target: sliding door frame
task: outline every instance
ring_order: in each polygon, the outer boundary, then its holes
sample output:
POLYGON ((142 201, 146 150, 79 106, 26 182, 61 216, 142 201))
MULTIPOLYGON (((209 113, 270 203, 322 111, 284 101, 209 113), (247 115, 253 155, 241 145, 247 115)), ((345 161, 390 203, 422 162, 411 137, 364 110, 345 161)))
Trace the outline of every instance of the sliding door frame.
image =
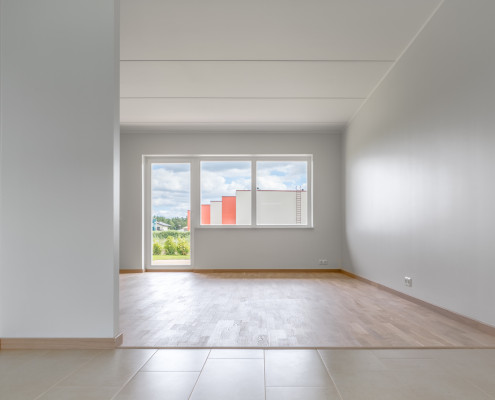
POLYGON ((143 156, 143 168, 142 175, 143 181, 142 204, 142 267, 143 271, 163 270, 192 270, 194 267, 194 232, 199 220, 200 203, 197 182, 199 182, 199 160, 186 156, 175 155, 171 156, 163 155, 157 156, 151 155, 143 156), (152 198, 151 169, 153 163, 177 163, 190 165, 190 197, 189 201, 190 207, 190 265, 152 265, 152 229, 151 225, 152 211, 152 198))

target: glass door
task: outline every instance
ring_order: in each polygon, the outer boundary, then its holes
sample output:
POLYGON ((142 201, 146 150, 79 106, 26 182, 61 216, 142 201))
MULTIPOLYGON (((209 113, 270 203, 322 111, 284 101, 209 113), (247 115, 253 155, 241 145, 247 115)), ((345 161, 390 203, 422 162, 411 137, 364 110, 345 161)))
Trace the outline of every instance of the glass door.
POLYGON ((191 262, 191 162, 160 162, 151 162, 150 168, 151 212, 149 212, 151 236, 149 252, 151 252, 150 261, 151 269, 166 269, 171 267, 190 266, 191 262))

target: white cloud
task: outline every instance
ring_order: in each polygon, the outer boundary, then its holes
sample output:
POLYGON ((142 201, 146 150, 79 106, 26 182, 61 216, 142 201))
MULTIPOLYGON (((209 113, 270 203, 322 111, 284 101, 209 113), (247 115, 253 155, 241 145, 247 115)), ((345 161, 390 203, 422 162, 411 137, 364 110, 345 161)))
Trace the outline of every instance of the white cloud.
POLYGON ((212 201, 221 200, 222 196, 235 196, 237 190, 250 190, 251 186, 251 181, 250 177, 251 171, 251 166, 250 162, 234 162, 213 161, 209 162, 203 162, 201 165, 201 203, 206 204, 212 201))
POLYGON ((187 210, 190 209, 190 174, 187 166, 180 164, 160 164, 153 166, 151 181, 152 185, 152 210, 153 214, 168 217, 174 217, 179 216, 184 218, 187 214, 187 210))
POLYGON ((208 203, 213 200, 221 200, 221 196, 235 196, 237 190, 251 190, 251 181, 249 177, 239 177, 228 182, 226 178, 214 172, 207 171, 203 171, 201 178, 202 178, 201 185, 201 201, 203 204, 208 203))
POLYGON ((296 161, 281 162, 263 161, 258 163, 257 168, 257 187, 263 190, 294 190, 300 187, 307 189, 307 166, 306 162, 296 161))

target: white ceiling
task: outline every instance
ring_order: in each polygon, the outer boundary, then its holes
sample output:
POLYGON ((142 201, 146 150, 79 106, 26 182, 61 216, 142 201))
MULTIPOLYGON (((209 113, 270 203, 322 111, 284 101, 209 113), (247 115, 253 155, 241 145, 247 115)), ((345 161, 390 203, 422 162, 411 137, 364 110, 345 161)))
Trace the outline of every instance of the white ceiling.
POLYGON ((362 104, 437 7, 441 0, 158 0, 121 0, 121 124, 254 123, 294 123, 345 124, 362 104))

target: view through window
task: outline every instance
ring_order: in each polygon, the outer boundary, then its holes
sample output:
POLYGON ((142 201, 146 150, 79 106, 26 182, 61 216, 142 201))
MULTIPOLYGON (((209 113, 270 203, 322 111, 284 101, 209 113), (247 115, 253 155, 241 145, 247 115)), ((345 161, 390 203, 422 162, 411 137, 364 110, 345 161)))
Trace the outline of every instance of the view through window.
POLYGON ((251 161, 201 161, 201 225, 251 225, 251 161))
POLYGON ((256 170, 257 174, 256 180, 257 194, 256 198, 257 222, 258 225, 306 225, 308 212, 307 207, 308 202, 307 191, 307 161, 258 161, 256 170))
POLYGON ((308 226, 308 160, 259 160, 254 157, 249 161, 201 161, 201 225, 252 225, 252 179, 256 181, 256 206, 254 210, 256 214, 255 226, 274 225, 308 226), (252 163, 256 163, 255 177, 251 178, 252 170, 252 163))
POLYGON ((236 228, 291 227, 312 227, 312 155, 283 155, 269 156, 265 155, 239 156, 229 156, 146 156, 145 201, 146 206, 144 210, 146 235, 144 239, 144 245, 147 250, 144 257, 146 267, 158 269, 183 265, 191 265, 191 242, 195 227, 211 228, 232 227, 236 228))
POLYGON ((165 265, 190 264, 190 200, 191 194, 190 163, 153 163, 151 167, 152 215, 152 265, 165 265))

